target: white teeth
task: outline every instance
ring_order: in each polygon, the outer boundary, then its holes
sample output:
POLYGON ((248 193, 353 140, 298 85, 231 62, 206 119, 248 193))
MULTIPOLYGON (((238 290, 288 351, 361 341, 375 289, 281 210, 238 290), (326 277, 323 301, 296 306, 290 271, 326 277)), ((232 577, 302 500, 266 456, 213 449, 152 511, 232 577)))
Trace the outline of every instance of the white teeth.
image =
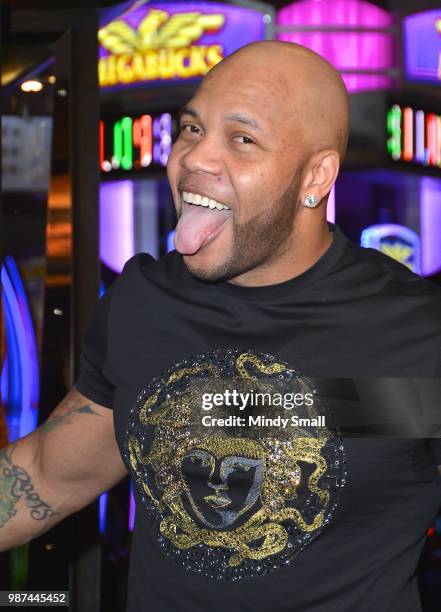
POLYGON ((222 210, 229 210, 229 207, 213 199, 193 193, 184 191, 182 194, 182 199, 186 202, 194 205, 206 207, 210 208, 211 210, 215 209, 222 210))

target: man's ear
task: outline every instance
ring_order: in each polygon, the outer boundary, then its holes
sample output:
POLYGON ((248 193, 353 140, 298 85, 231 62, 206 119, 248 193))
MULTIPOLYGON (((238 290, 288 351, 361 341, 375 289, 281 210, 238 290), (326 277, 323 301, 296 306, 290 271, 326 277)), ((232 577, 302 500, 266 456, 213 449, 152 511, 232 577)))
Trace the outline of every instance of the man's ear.
POLYGON ((307 195, 315 195, 319 203, 331 190, 339 173, 340 163, 339 155, 335 150, 329 149, 314 154, 310 159, 308 163, 302 184, 301 197, 302 202, 307 195))

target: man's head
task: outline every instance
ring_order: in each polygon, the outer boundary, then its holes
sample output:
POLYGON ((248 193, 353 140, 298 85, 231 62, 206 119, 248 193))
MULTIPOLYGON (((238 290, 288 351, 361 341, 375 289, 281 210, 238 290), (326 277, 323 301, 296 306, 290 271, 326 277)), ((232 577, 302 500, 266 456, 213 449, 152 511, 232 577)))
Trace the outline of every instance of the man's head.
POLYGON ((168 165, 168 174, 179 220, 175 240, 176 249, 184 255, 185 263, 193 274, 205 280, 233 279, 247 272, 275 262, 293 247, 294 226, 302 225, 312 231, 324 225, 326 198, 336 178, 347 144, 349 115, 348 96, 340 76, 326 61, 312 51, 292 43, 266 41, 246 45, 224 60, 209 72, 182 113, 180 134, 172 150, 168 165), (313 194, 323 203, 315 209, 307 209, 300 204, 308 194, 313 194))

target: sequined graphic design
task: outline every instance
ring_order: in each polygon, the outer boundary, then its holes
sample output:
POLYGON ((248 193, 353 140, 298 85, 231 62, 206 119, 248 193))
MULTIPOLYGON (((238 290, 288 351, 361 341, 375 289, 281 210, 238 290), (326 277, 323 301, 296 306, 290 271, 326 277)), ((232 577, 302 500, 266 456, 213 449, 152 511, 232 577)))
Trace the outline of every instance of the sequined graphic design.
POLYGON ((323 405, 310 380, 274 356, 247 351, 215 350, 208 353, 191 357, 150 382, 142 391, 129 415, 127 437, 126 457, 141 499, 156 527, 159 543, 165 553, 191 572, 217 579, 236 580, 255 577, 292 563, 301 550, 313 540, 331 520, 337 506, 340 491, 345 482, 344 447, 341 440, 328 425, 332 417, 323 405), (225 387, 273 393, 279 390, 314 395, 313 405, 288 410, 283 406, 252 406, 240 411, 224 404, 211 407, 209 414, 215 425, 205 426, 202 418, 209 413, 201 407, 203 394, 221 392, 225 387), (294 415, 302 418, 326 415, 326 426, 277 426, 272 419, 294 415), (225 417, 241 415, 245 425, 226 425, 225 417), (262 419, 259 425, 247 425, 248 414, 262 419))

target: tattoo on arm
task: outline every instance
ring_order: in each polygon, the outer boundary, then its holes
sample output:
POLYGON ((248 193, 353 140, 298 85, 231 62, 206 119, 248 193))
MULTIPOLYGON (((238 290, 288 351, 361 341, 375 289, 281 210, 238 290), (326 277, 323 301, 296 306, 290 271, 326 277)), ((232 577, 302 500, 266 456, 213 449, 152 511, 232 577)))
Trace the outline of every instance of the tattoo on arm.
POLYGON ((91 405, 84 405, 72 410, 66 411, 65 413, 57 415, 51 418, 42 425, 42 430, 45 432, 49 432, 57 428, 65 422, 71 415, 76 414, 89 414, 91 415, 102 416, 93 409, 91 405))
POLYGON ((27 472, 19 466, 12 462, 13 446, 0 451, 0 529, 17 513, 17 505, 22 498, 29 509, 31 518, 37 521, 41 521, 52 517, 56 515, 50 505, 43 501, 35 490, 31 478, 27 472))

